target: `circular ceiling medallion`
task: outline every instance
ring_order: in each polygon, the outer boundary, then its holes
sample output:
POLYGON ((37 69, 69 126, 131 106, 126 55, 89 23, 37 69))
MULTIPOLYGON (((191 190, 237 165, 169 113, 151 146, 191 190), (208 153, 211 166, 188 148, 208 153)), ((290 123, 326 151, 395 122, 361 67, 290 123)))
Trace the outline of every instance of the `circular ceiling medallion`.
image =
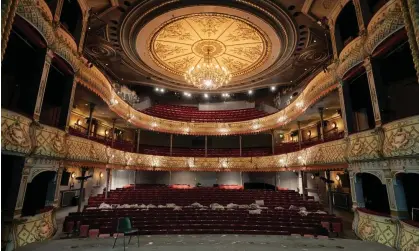
POLYGON ((149 49, 150 55, 157 65, 174 74, 181 76, 189 69, 204 61, 204 57, 209 57, 215 63, 228 69, 231 73, 233 77, 242 75, 250 72, 262 64, 270 53, 271 47, 271 43, 269 37, 262 32, 260 28, 242 18, 225 14, 217 13, 200 13, 187 15, 171 19, 159 26, 149 39, 149 49))

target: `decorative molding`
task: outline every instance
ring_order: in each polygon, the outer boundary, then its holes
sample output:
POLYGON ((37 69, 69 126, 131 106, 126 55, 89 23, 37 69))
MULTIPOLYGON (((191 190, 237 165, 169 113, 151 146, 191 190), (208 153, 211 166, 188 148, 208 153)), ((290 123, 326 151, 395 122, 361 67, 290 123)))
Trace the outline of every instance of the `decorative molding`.
MULTIPOLYGON (((128 114, 134 115, 130 123, 137 127, 166 133, 196 135, 231 135, 257 133, 275 128, 288 123, 305 112, 308 107, 322 97, 337 88, 338 76, 340 77, 358 63, 363 61, 364 49, 368 41, 371 48, 375 48, 383 40, 371 39, 368 33, 365 38, 359 38, 345 47, 343 51, 353 51, 352 55, 344 53, 336 63, 329 66, 329 72, 321 72, 313 78, 298 98, 282 111, 259 119, 229 123, 203 123, 185 122, 162 119, 150 116, 133 109, 115 93, 110 82, 99 69, 95 67, 89 68, 83 63, 87 61, 80 57, 72 44, 66 40, 66 36, 55 28, 45 10, 31 0, 20 0, 17 13, 34 26, 46 40, 49 47, 71 65, 81 83, 104 100, 109 106, 111 110, 123 118, 128 114), (304 104, 301 106, 296 107, 296 104, 304 104)), ((393 26, 384 21, 375 23, 374 27, 368 28, 376 30, 374 37, 386 38, 401 28, 401 25, 393 26), (387 27, 381 29, 383 25, 387 27)), ((340 5, 345 3, 349 0, 341 0, 340 5)))

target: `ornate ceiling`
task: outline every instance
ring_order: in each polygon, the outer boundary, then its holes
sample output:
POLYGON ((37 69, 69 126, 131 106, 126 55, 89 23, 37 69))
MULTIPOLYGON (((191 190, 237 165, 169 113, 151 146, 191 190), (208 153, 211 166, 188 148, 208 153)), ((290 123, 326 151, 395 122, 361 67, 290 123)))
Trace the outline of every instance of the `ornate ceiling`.
POLYGON ((131 85, 135 84, 162 87, 173 90, 196 92, 201 91, 185 81, 183 75, 185 70, 201 61, 205 52, 209 50, 217 63, 228 68, 234 74, 231 82, 215 92, 236 92, 272 86, 293 85, 307 77, 311 71, 326 61, 328 53, 328 48, 323 30, 312 18, 301 13, 304 2, 295 0, 273 1, 227 0, 223 1, 211 0, 182 1, 178 0, 164 1, 153 0, 135 1, 112 1, 107 5, 99 5, 97 1, 92 0, 87 3, 95 2, 92 9, 93 14, 90 20, 90 29, 87 38, 86 51, 113 80, 131 85))
POLYGON ((244 19, 234 16, 216 13, 202 13, 200 14, 193 14, 172 19, 161 25, 149 39, 149 49, 151 57, 162 69, 181 76, 190 68, 202 63, 205 57, 209 57, 215 63, 228 69, 234 77, 240 76, 253 71, 259 67, 267 58, 271 53, 271 42, 269 38, 262 30, 244 19))

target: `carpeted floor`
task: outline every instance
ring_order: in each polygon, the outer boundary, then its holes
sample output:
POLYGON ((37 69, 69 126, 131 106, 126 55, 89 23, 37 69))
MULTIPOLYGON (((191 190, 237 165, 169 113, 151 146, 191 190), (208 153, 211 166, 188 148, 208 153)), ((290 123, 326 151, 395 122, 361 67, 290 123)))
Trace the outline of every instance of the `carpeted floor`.
MULTIPOLYGON (((236 251, 326 251, 361 251, 395 251, 393 249, 377 243, 345 239, 315 239, 309 238, 288 236, 242 235, 161 235, 159 236, 140 236, 140 247, 137 246, 137 238, 133 237, 126 250, 157 251, 215 251, 219 250, 236 251)), ((114 238, 108 238, 106 239, 76 239, 54 240, 41 243, 34 243, 18 249, 16 251, 116 251, 120 251, 124 250, 122 237, 118 239, 116 247, 112 249, 114 238)), ((126 240, 128 243, 128 236, 126 240)))

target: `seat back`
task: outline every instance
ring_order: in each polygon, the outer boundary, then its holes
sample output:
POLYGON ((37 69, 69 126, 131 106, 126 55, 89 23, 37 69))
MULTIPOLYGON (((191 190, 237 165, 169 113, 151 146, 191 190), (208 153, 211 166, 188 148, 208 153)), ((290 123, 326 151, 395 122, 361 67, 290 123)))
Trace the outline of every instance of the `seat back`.
POLYGON ((123 217, 118 219, 118 224, 117 228, 118 232, 120 231, 124 231, 131 230, 132 228, 131 219, 128 217, 123 217))

